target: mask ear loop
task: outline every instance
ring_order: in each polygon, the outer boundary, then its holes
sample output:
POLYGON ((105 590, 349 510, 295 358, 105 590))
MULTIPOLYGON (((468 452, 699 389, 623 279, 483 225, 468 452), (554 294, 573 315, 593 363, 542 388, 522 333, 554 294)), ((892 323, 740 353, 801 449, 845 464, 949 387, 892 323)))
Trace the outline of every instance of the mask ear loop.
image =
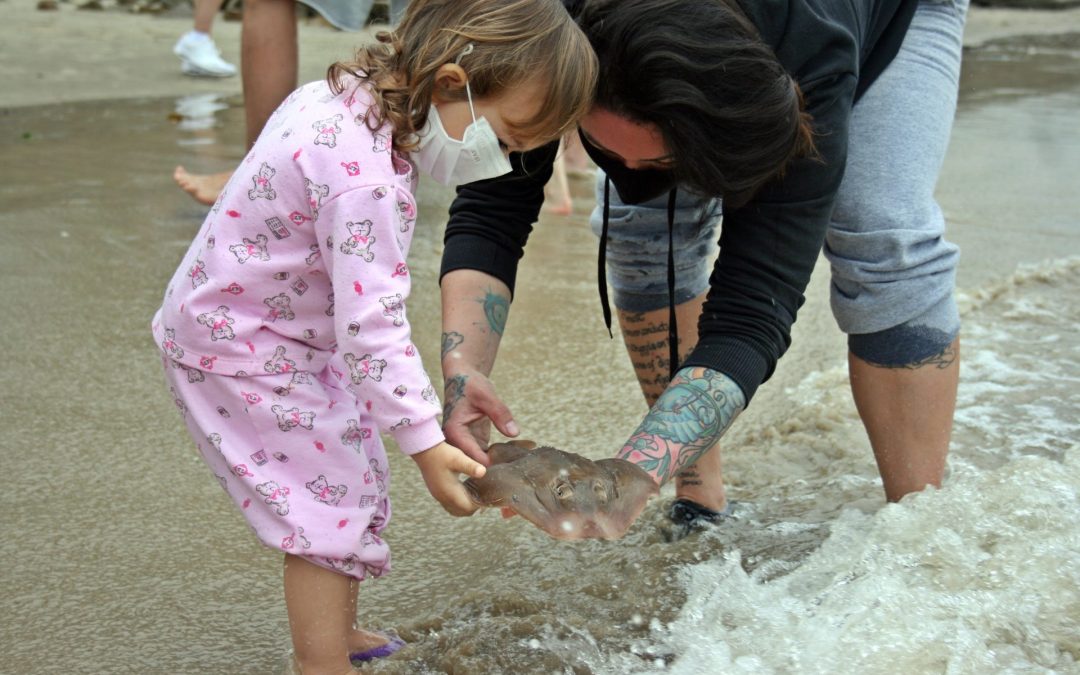
POLYGON ((455 59, 455 65, 460 65, 461 58, 470 54, 474 51, 474 46, 472 43, 468 43, 465 47, 463 52, 455 59))
MULTIPOLYGON (((467 98, 470 109, 470 113, 474 122, 477 122, 476 117, 471 96, 471 90, 469 86, 468 77, 466 78, 466 86, 467 98)), ((474 45, 470 43, 466 45, 465 49, 455 60, 455 65, 460 65, 461 58, 470 54, 474 51, 474 45)))

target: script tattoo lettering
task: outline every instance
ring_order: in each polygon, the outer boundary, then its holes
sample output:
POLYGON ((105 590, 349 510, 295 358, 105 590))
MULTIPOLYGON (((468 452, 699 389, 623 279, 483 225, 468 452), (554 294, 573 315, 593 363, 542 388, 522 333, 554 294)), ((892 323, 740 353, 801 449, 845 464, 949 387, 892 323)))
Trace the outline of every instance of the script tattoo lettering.
POLYGON ((697 471, 692 465, 678 473, 676 480, 678 486, 686 487, 687 486, 699 486, 703 484, 697 471))
POLYGON ((736 383, 726 376, 711 369, 699 368, 685 368, 680 371, 661 395, 641 424, 617 456, 637 464, 664 483, 692 464, 721 437, 741 410, 745 408, 745 397, 736 383))
MULTIPOLYGON (((639 324, 646 323, 644 313, 625 313, 622 320, 624 324, 622 331, 624 338, 629 337, 636 337, 657 335, 658 336, 666 336, 668 329, 668 324, 665 322, 656 323, 639 328, 630 328, 630 324, 639 324)), ((663 346, 667 344, 665 339, 663 346)))
POLYGON ((630 360, 648 404, 652 406, 667 387, 670 357, 668 347, 668 322, 651 320, 645 313, 635 312, 624 312, 620 310, 619 317, 621 329, 630 360))

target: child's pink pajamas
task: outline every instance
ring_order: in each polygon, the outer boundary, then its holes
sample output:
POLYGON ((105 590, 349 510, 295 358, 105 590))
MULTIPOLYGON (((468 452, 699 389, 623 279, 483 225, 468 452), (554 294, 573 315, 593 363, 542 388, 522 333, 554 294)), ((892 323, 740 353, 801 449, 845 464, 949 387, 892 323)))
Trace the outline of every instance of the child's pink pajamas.
POLYGON ((439 401, 412 341, 404 305, 411 286, 406 260, 416 220, 414 167, 403 155, 392 152, 389 128, 371 131, 362 120, 372 102, 367 90, 354 82, 336 96, 323 81, 301 87, 280 106, 211 211, 171 281, 153 323, 154 336, 163 353, 173 395, 205 459, 264 543, 358 578, 388 569, 389 551, 378 535, 390 514, 386 490, 388 468, 379 433, 390 433, 406 455, 423 451, 445 440, 438 423, 439 401))

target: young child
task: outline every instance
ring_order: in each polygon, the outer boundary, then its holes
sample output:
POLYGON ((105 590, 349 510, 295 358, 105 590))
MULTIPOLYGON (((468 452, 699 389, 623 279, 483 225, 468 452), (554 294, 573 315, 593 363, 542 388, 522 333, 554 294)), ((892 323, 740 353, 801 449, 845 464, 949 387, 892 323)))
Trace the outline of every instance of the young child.
POLYGON ((380 536, 389 519, 388 464, 379 433, 390 433, 402 451, 414 459, 431 494, 453 515, 468 515, 475 510, 458 475, 482 476, 483 467, 446 442, 438 420, 440 404, 411 339, 405 304, 411 285, 406 259, 416 221, 415 189, 417 168, 450 185, 493 177, 511 171, 506 151, 531 149, 559 138, 588 110, 596 80, 596 56, 558 0, 412 0, 400 26, 359 50, 354 63, 332 65, 327 80, 300 87, 279 107, 209 214, 171 282, 152 324, 172 394, 204 459, 264 544, 285 552, 284 588, 296 664, 304 673, 348 672, 351 662, 393 653, 401 641, 355 628, 358 581, 389 571, 389 548, 380 536))

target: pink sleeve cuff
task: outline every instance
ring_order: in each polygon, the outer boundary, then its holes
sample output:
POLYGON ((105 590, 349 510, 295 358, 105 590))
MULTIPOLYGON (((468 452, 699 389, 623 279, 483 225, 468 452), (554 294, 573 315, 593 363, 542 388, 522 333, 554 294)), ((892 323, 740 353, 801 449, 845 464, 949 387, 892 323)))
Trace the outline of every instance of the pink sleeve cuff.
POLYGON ((402 452, 407 455, 413 455, 431 448, 446 440, 437 417, 433 417, 426 420, 397 428, 390 432, 402 452))

